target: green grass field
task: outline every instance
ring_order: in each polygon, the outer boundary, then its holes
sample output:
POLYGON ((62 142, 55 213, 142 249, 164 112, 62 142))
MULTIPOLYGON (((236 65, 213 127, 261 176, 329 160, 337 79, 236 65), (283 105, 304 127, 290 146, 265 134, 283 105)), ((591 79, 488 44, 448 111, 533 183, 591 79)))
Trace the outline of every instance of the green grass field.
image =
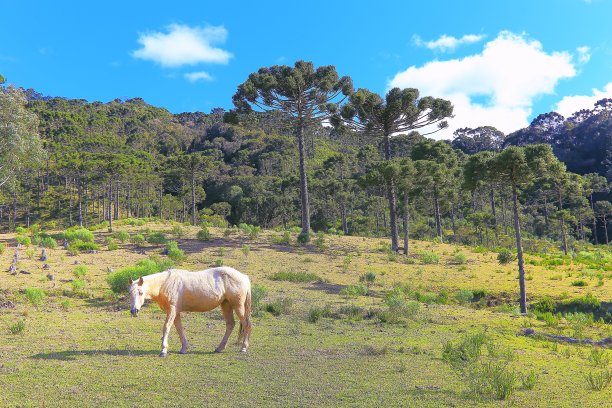
MULTIPOLYGON (((267 289, 255 315, 251 349, 243 355, 233 343, 221 354, 212 353, 226 328, 219 312, 185 314, 183 320, 191 346, 187 355, 179 355, 180 342, 173 328, 168 358, 159 359, 161 327, 165 314, 154 304, 146 304, 137 320, 129 316, 129 297, 111 293, 106 275, 153 255, 161 257, 162 244, 145 244, 139 248, 127 240, 110 252, 103 241, 111 234, 96 232, 97 252, 71 255, 60 246, 47 250, 50 260, 41 263, 39 247, 21 248, 16 276, 6 273, 15 252, 15 235, 0 235, 6 248, 0 259, 0 406, 93 407, 169 406, 174 407, 311 406, 481 406, 604 407, 612 401, 612 385, 597 392, 584 376, 611 374, 612 351, 516 335, 525 326, 541 332, 599 340, 612 335, 611 324, 576 317, 542 320, 517 314, 518 283, 515 263, 499 265, 494 252, 474 252, 471 248, 411 240, 413 255, 407 259, 384 251, 386 241, 376 238, 329 236, 305 246, 296 245, 294 235, 291 245, 272 244, 281 233, 265 231, 254 238, 238 233, 227 236, 211 227, 212 241, 196 241, 197 228, 184 227, 180 237, 172 235, 170 225, 149 223, 143 226, 117 226, 131 234, 164 231, 169 239, 175 239, 188 257, 178 267, 195 270, 224 264, 250 275, 252 282, 267 289), (515 376, 513 392, 501 399, 494 394, 474 395, 473 389, 481 384, 476 370, 487 361, 515 376), (477 362, 457 369, 443 357, 443 348, 476 333, 484 333, 487 341, 477 362), (530 390, 523 380, 529 373, 535 379, 530 390), (27 287, 44 290, 42 297, 27 287)), ((551 255, 527 255, 528 297, 530 304, 548 296, 559 302, 591 294, 602 302, 612 302, 612 275, 607 261, 594 266, 578 258, 556 262, 551 255)))

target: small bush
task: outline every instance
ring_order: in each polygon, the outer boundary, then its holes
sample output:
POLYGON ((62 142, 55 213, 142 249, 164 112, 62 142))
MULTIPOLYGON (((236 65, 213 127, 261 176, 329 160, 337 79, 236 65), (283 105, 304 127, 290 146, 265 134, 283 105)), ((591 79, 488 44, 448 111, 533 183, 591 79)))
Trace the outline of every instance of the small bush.
POLYGON ((298 243, 303 245, 308 243, 309 241, 310 243, 310 235, 311 234, 307 233, 300 232, 297 237, 297 241, 298 243))
POLYGON ((361 284, 358 284, 354 285, 349 285, 340 290, 340 294, 348 298, 353 297, 363 296, 367 296, 368 292, 368 287, 365 285, 361 284))
POLYGON ((87 274, 87 267, 83 265, 79 265, 74 269, 73 273, 76 278, 81 279, 87 274))
POLYGON ((261 302, 266 296, 268 292, 267 288, 261 285, 253 284, 251 288, 252 311, 256 316, 261 309, 261 302))
POLYGON ((288 314, 293 302, 288 298, 282 298, 269 303, 265 305, 265 311, 275 316, 279 316, 282 314, 288 314))
POLYGON ((242 253, 246 256, 248 256, 250 254, 251 248, 249 245, 244 244, 241 249, 242 253))
POLYGON ((61 307, 65 310, 67 310, 73 307, 73 305, 71 301, 67 299, 65 300, 64 300, 60 303, 61 307))
POLYGON ((474 299, 474 293, 470 290, 466 289, 462 289, 455 293, 455 299, 456 299, 458 303, 463 305, 472 302, 474 299))
POLYGON ((181 225, 177 224, 174 224, 171 230, 171 234, 178 238, 182 238, 184 235, 184 229, 181 225))
POLYGON ((595 367, 600 366, 604 368, 607 367, 610 361, 610 357, 608 355, 606 350, 596 348, 592 348, 588 357, 589 362, 595 367))
POLYGON ((1 243, 0 244, 0 255, 4 253, 6 249, 6 248, 5 244, 1 243))
POLYGON ((172 263, 168 261, 158 261, 150 259, 140 260, 135 266, 128 267, 112 273, 107 276, 107 281, 111 289, 115 293, 120 293, 126 291, 129 286, 129 279, 134 280, 144 276, 160 272, 169 269, 172 265, 172 263))
POLYGON ((541 313, 554 312, 556 307, 556 303, 553 299, 553 298, 549 296, 546 296, 536 303, 532 305, 532 310, 536 311, 541 313))
POLYGON ((589 388, 595 391, 601 391, 608 387, 612 381, 612 370, 604 370, 598 373, 590 372, 585 375, 585 379, 589 388))
POLYGON ((124 231, 118 231, 113 234, 113 237, 118 240, 122 243, 124 243, 130 239, 130 236, 128 232, 124 231))
POLYGON ((376 278, 376 274, 375 273, 370 271, 361 276, 359 280, 362 282, 365 282, 369 284, 374 282, 376 278))
POLYGON ((53 238, 48 236, 41 239, 40 244, 41 246, 46 248, 53 249, 57 248, 57 241, 53 238))
POLYGON ((145 238, 143 234, 136 234, 130 237, 130 242, 135 245, 140 246, 144 244, 145 242, 145 238))
POLYGON ((15 237, 15 239, 16 243, 27 247, 31 245, 31 241, 30 237, 21 235, 19 235, 15 237))
POLYGON ((317 274, 306 272, 276 272, 268 278, 274 281, 302 282, 317 282, 322 280, 317 274))
POLYGON ((186 257, 183 251, 178 247, 178 243, 175 241, 169 241, 166 245, 166 249, 167 255, 169 258, 175 262, 179 262, 183 261, 186 257))
POLYGON ((90 251, 99 250, 99 245, 95 243, 91 242, 85 242, 78 239, 74 239, 70 244, 68 248, 69 251, 74 254, 78 254, 81 251, 90 251))
POLYGON ((23 235, 27 233, 29 231, 26 228, 22 227, 16 227, 15 230, 16 233, 20 235, 23 235))
POLYGON ((289 231, 285 231, 283 234, 273 235, 270 239, 272 244, 279 245, 289 245, 291 242, 291 234, 289 231))
POLYGON ((214 266, 216 267, 220 267, 224 265, 224 260, 222 259, 216 259, 214 262, 214 266))
POLYGON ((464 253, 458 252, 460 253, 456 253, 453 257, 453 262, 456 264, 466 264, 467 262, 467 257, 464 253))
POLYGON ((76 228, 71 228, 65 231, 62 235, 68 242, 72 242, 76 240, 79 240, 83 242, 87 242, 92 243, 94 240, 94 234, 87 229, 78 227, 76 228))
POLYGON ((201 241, 207 241, 211 240, 212 236, 212 235, 209 230, 206 226, 202 226, 202 227, 198 232, 196 238, 201 241))
POLYGON ((571 283, 571 286, 583 287, 588 286, 588 282, 584 280, 576 280, 571 283))
POLYGON ((77 280, 72 280, 70 283, 74 292, 79 291, 85 288, 85 281, 81 279, 75 279, 77 280))
POLYGON ((502 248, 499 252, 497 256, 497 259, 500 264, 507 264, 511 262, 515 259, 515 256, 513 252, 508 249, 504 248, 502 248))
POLYGON ((354 305, 344 305, 339 308, 337 312, 338 316, 343 316, 351 320, 361 320, 367 312, 362 308, 358 306, 354 305))
POLYGON ((442 355, 442 359, 455 368, 461 368, 470 363, 477 361, 480 357, 482 353, 482 347, 487 343, 488 339, 484 333, 480 332, 475 334, 464 336, 462 340, 456 345, 452 342, 448 342, 443 345, 442 355))
POLYGON ((309 311, 308 317, 308 321, 312 323, 316 323, 318 321, 322 318, 327 317, 331 317, 332 313, 331 306, 328 304, 323 307, 313 306, 309 311))
POLYGON ((421 261, 425 264, 438 264, 440 261, 440 257, 439 255, 432 252, 425 252, 420 255, 421 257, 421 261))
POLYGON ((110 242, 107 244, 107 248, 109 251, 113 251, 118 250, 119 247, 117 243, 115 242, 110 242))
POLYGON ((26 324, 25 320, 21 320, 9 326, 9 329, 10 333, 15 335, 21 333, 25 330, 26 326, 26 324))
POLYGON ((167 241, 165 234, 161 232, 150 233, 146 238, 147 242, 153 244, 165 244, 167 241))
POLYGON ((537 373, 533 370, 532 370, 526 374, 522 374, 521 377, 521 388, 527 390, 531 390, 536 387, 535 386, 537 382, 538 378, 538 377, 537 373))
POLYGON ((41 289, 28 287, 24 289, 24 293, 27 300, 34 305, 39 305, 45 300, 46 296, 46 293, 41 289))
POLYGON ((321 251, 325 249, 325 234, 321 232, 320 232, 318 233, 317 233, 315 238, 313 242, 316 247, 321 251))

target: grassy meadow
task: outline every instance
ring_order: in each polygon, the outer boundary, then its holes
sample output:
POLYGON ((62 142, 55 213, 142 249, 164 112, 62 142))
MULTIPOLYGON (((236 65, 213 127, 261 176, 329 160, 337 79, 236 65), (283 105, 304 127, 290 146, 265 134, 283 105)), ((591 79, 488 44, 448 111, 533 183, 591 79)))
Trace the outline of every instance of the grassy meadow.
POLYGON ((612 336, 609 315, 601 314, 612 302, 612 252, 599 246, 567 258, 555 253, 527 253, 527 294, 534 313, 523 317, 517 312, 518 284, 515 262, 499 264, 496 251, 425 241, 411 241, 411 257, 390 253, 385 239, 318 234, 308 245, 296 244, 296 233, 209 228, 210 237, 194 227, 159 223, 119 222, 113 235, 103 230, 95 231, 95 246, 64 249, 59 239, 55 248, 47 248, 48 261, 40 261, 41 249, 33 243, 20 249, 15 276, 6 272, 14 256, 16 243, 29 233, 0 235, 3 251, 0 258, 0 406, 5 407, 102 407, 163 406, 179 407, 314 406, 412 406, 416 407, 465 406, 538 406, 547 407, 606 406, 612 399, 612 350, 557 342, 544 338, 517 335, 524 328, 556 335, 599 340, 612 336), (255 312, 251 349, 243 355, 232 342, 223 354, 213 353, 226 328, 219 311, 185 314, 183 321, 191 347, 186 355, 179 355, 180 341, 173 327, 168 358, 159 359, 161 328, 165 315, 154 303, 147 303, 136 320, 130 316, 128 294, 111 292, 108 277, 151 256, 158 263, 168 258, 162 254, 165 239, 175 241, 184 253, 174 256, 176 267, 197 270, 217 265, 229 265, 249 275, 254 286, 255 312), (592 306, 597 313, 582 313, 592 306))

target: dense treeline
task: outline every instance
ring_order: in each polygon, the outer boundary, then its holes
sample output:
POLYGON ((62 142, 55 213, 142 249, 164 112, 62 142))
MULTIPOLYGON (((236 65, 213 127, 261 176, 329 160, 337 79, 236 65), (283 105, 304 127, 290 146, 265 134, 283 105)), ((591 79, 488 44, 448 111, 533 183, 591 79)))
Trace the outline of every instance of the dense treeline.
MULTIPOLYGON (((427 237, 493 246, 511 246, 518 220, 526 236, 554 239, 567 252, 576 240, 608 242, 607 226, 612 207, 606 199, 610 175, 610 100, 600 101, 594 110, 579 112, 567 120, 555 114, 540 115, 529 127, 506 137, 494 128, 459 129, 453 142, 431 140, 413 130, 418 117, 425 124, 440 123, 453 112, 443 100, 420 96, 416 90, 393 90, 383 99, 362 89, 354 93, 345 78, 333 77, 326 97, 336 97, 337 109, 320 116, 333 119, 334 127, 323 126, 321 121, 304 119, 297 135, 293 112, 276 109, 264 112, 251 109, 175 114, 147 104, 140 98, 103 103, 43 97, 35 92, 3 87, 2 125, 26 119, 8 116, 9 106, 21 105, 28 124, 36 123, 43 146, 12 154, 13 161, 0 195, 0 222, 4 231, 36 223, 89 226, 128 217, 157 217, 196 224, 209 218, 233 224, 248 223, 270 228, 304 226, 301 169, 308 184, 310 229, 365 235, 427 237), (521 161, 530 153, 516 146, 513 157, 500 155, 511 145, 522 146, 545 142, 562 162, 543 148, 527 160, 541 166, 528 170, 521 161), (389 128, 385 121, 395 114, 396 128, 389 128), (519 219, 514 220, 513 197, 518 205, 519 219), (378 116, 363 113, 370 108, 380 110, 378 116), (405 121, 413 113, 415 120, 405 121)), ((1 159, 8 163, 9 151, 2 134, 1 159)), ((250 101, 245 96, 242 108, 250 101)))

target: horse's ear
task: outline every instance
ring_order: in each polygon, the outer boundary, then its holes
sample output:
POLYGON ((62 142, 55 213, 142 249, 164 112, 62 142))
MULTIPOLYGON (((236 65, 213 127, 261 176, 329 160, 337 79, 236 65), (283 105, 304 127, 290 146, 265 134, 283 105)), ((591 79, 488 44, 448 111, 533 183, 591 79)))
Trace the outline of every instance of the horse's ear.
POLYGON ((130 277, 129 279, 129 284, 132 285, 133 283, 133 281, 130 277))
POLYGON ((142 286, 144 282, 143 277, 140 277, 139 282, 138 280, 138 285, 141 286, 142 286))

